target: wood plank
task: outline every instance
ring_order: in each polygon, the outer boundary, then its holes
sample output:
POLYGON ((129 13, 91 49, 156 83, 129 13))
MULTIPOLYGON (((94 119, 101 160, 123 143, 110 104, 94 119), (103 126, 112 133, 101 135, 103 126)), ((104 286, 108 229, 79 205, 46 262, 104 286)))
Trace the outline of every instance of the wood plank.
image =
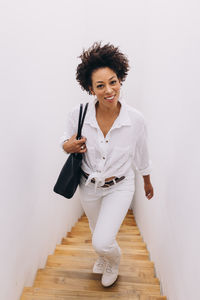
MULTIPOLYGON (((93 257, 97 257, 97 255, 93 248, 91 246, 91 249, 78 249, 80 248, 71 249, 66 245, 57 245, 55 250, 54 253, 56 255, 72 255, 77 256, 77 255, 81 257, 87 256, 89 255, 93 257)), ((126 253, 122 253, 122 256, 124 256, 124 258, 130 259, 130 258, 134 259, 135 256, 135 259, 149 259, 149 255, 147 251, 148 250, 134 249, 130 252, 125 254, 126 253)))
MULTIPOLYGON (((135 267, 135 268, 121 264, 120 267, 120 275, 126 276, 130 276, 142 278, 156 278, 154 268, 139 268, 135 267)), ((77 271, 77 264, 72 262, 67 268, 62 266, 46 266, 45 269, 49 269, 65 271, 73 272, 77 271)), ((88 264, 83 267, 84 266, 80 265, 78 270, 79 272, 88 273, 92 273, 93 262, 92 264, 88 264)))
MULTIPOLYGON (((73 278, 79 280, 83 279, 94 280, 99 280, 100 275, 99 274, 95 274, 91 272, 82 272, 70 270, 65 270, 53 268, 46 268, 44 269, 39 269, 36 275, 36 280, 39 280, 42 275, 45 279, 45 276, 59 277, 60 279, 61 277, 68 278, 73 278)), ((128 275, 120 274, 120 281, 126 282, 143 283, 159 284, 159 282, 158 278, 154 277, 143 277, 135 276, 135 274, 128 275)))
MULTIPOLYGON (((98 275, 96 279, 82 279, 78 281, 78 286, 77 284, 77 280, 73 278, 57 277, 52 276, 48 276, 48 280, 46 275, 44 277, 40 274, 39 278, 35 280, 34 285, 34 287, 41 287, 55 289, 75 291, 75 290, 84 291, 90 290, 91 291, 101 291, 105 289, 101 284, 99 278, 100 280, 100 275, 99 277, 98 275)), ((144 293, 142 294, 160 295, 160 288, 159 284, 142 283, 126 282, 121 281, 121 279, 119 275, 117 282, 107 290, 110 292, 117 292, 124 289, 129 290, 134 290, 140 292, 144 293)))
MULTIPOLYGON (((84 261, 82 257, 78 257, 70 256, 70 258, 63 255, 49 255, 47 261, 46 265, 48 266, 52 266, 69 267, 72 265, 76 265, 77 268, 86 268, 87 266, 91 266, 91 270, 94 263, 95 259, 91 259, 91 257, 84 257, 84 261)), ((132 268, 132 269, 137 268, 146 269, 144 268, 150 269, 148 268, 153 269, 154 267, 154 263, 148 260, 135 260, 131 259, 127 260, 123 257, 121 258, 120 267, 124 264, 127 268, 132 268)))
MULTIPOLYGON (((119 245, 119 246, 123 248, 123 252, 128 252, 134 249, 147 249, 146 246, 147 245, 143 242, 134 242, 118 241, 119 245)), ((69 245, 71 247, 75 247, 90 248, 92 247, 91 243, 81 243, 81 245, 79 241, 77 241, 75 242, 68 239, 63 239, 62 244, 63 245, 69 245)))
POLYGON ((98 257, 92 246, 92 235, 89 226, 87 217, 83 215, 63 240, 61 244, 56 246, 55 250, 53 255, 49 255, 44 269, 39 269, 36 275, 34 286, 25 288, 20 300, 76 300, 80 299, 85 300, 105 299, 132 300, 166 300, 166 297, 160 295, 160 282, 155 276, 154 263, 149 260, 149 253, 146 247, 146 243, 143 241, 131 210, 129 210, 121 226, 117 237, 117 241, 121 247, 122 253, 119 270, 119 276, 117 282, 109 288, 104 288, 100 283, 101 274, 93 274, 92 270, 94 262, 98 257))
POLYGON ((49 300, 47 299, 54 300, 76 300, 80 298, 82 300, 95 300, 99 299, 104 300, 114 299, 121 300, 140 300, 140 295, 138 292, 134 291, 124 290, 126 291, 121 291, 117 293, 107 292, 107 291, 106 287, 103 291, 97 292, 99 291, 72 291, 58 290, 47 288, 36 288, 34 287, 30 288, 30 287, 24 289, 24 294, 21 300, 49 300))
MULTIPOLYGON (((132 235, 124 234, 120 234, 117 236, 117 240, 120 241, 127 241, 127 240, 131 242, 140 241, 144 242, 143 241, 143 238, 139 235, 132 235)), ((82 236, 78 236, 74 235, 70 237, 71 236, 68 236, 62 239, 68 239, 72 241, 76 241, 77 240, 81 242, 83 239, 83 241, 87 240, 88 242, 92 242, 92 236, 90 232, 89 234, 85 234, 85 237, 84 235, 82 236)))

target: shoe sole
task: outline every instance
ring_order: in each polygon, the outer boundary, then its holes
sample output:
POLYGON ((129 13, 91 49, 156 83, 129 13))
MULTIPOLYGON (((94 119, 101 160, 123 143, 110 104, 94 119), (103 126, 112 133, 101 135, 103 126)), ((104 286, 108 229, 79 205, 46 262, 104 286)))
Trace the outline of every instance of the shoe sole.
POLYGON ((96 271, 93 271, 94 274, 103 274, 103 270, 102 272, 98 271, 100 272, 96 271))
POLYGON ((101 283, 104 288, 107 288, 113 286, 117 281, 119 277, 119 274, 116 279, 111 285, 105 286, 102 284, 102 281, 101 283))

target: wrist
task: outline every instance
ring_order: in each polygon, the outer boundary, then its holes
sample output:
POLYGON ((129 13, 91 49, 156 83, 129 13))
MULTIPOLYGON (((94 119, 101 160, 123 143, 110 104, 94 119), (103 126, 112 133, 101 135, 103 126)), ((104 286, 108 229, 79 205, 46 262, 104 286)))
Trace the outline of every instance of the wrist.
POLYGON ((150 175, 145 175, 143 176, 144 182, 144 184, 151 184, 150 177, 150 175))
POLYGON ((63 150, 68 153, 69 153, 68 150, 68 143, 69 139, 68 138, 65 142, 64 140, 63 146, 63 150))

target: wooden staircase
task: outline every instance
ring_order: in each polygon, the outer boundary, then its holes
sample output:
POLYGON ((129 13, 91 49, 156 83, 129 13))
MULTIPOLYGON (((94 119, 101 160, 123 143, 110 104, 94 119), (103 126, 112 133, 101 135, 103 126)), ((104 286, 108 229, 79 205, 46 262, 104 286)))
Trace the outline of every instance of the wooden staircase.
POLYGON ((91 234, 89 229, 87 217, 85 215, 80 218, 76 224, 63 240, 61 245, 57 245, 54 254, 48 256, 46 267, 38 270, 33 287, 25 287, 20 300, 76 300, 80 299, 85 300, 99 299, 138 300, 166 300, 166 297, 160 295, 160 285, 159 281, 155 276, 154 267, 154 263, 149 260, 149 254, 143 241, 131 210, 129 210, 117 236, 117 240, 122 251, 122 254, 119 271, 119 278, 113 286, 105 288, 101 285, 101 274, 93 274, 92 270, 94 262, 98 257, 91 245, 91 234))

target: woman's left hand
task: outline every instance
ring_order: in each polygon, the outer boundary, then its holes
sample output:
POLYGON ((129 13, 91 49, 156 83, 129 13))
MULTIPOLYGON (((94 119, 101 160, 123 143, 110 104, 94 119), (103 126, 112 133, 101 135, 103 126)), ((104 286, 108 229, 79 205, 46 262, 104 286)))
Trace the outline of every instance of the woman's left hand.
POLYGON ((145 194, 148 200, 149 200, 153 197, 154 193, 153 188, 151 183, 144 183, 144 186, 145 194))

